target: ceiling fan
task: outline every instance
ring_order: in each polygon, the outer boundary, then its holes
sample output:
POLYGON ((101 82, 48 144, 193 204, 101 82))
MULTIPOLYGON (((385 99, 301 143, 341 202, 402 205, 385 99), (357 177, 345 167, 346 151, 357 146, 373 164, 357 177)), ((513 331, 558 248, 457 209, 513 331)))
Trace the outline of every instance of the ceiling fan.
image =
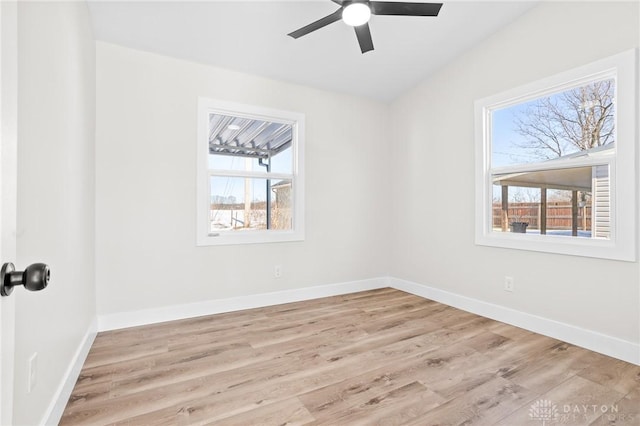
POLYGON ((354 27, 361 50, 363 54, 374 49, 372 38, 368 22, 372 14, 379 15, 422 16, 437 16, 443 3, 418 3, 362 0, 330 0, 341 6, 335 12, 297 30, 287 35, 296 39, 324 27, 341 19, 348 25, 354 27))

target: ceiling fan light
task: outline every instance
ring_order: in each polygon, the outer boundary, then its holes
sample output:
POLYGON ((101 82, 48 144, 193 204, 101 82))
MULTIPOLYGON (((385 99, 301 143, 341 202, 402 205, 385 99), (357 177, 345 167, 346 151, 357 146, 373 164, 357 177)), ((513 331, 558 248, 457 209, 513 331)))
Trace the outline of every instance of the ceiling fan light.
POLYGON ((344 8, 342 14, 342 19, 347 25, 356 27, 364 24, 368 22, 370 18, 371 14, 371 10, 366 4, 362 3, 351 3, 344 8))

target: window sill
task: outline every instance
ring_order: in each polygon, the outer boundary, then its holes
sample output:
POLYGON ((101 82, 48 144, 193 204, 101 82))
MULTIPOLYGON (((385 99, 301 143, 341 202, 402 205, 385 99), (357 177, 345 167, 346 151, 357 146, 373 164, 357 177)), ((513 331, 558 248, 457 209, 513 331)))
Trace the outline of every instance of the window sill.
POLYGON ((509 233, 492 232, 476 235, 476 245, 519 250, 541 252, 545 253, 576 256, 633 262, 637 260, 632 247, 624 247, 610 240, 562 236, 509 233))
POLYGON ((240 244, 260 244, 288 242, 304 241, 304 233, 293 231, 249 231, 244 233, 240 232, 227 231, 223 231, 217 234, 212 234, 204 236, 199 236, 197 242, 196 246, 242 245, 240 244))

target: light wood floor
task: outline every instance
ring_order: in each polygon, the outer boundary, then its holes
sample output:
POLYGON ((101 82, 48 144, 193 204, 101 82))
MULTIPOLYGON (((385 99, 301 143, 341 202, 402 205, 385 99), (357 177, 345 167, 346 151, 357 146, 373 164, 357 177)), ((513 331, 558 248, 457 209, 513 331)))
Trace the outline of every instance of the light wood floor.
POLYGON ((391 289, 384 289, 342 296, 101 333, 97 337, 62 418, 62 425, 93 425, 116 424, 141 425, 341 425, 364 424, 542 426, 561 425, 640 425, 640 367, 524 330, 391 289), (540 400, 549 401, 550 410, 541 411, 540 400))

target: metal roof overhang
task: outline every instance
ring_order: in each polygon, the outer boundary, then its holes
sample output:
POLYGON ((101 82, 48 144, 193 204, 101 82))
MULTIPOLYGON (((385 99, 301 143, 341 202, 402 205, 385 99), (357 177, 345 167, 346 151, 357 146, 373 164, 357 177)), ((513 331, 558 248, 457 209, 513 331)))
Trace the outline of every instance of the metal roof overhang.
POLYGON ((573 168, 545 170, 497 175, 493 179, 493 184, 505 186, 532 187, 565 190, 592 191, 592 166, 586 166, 573 168))
POLYGON ((289 124, 216 114, 212 113, 209 117, 209 154, 236 156, 262 159, 266 160, 285 150, 291 146, 293 134, 293 126, 289 124))
MULTIPOLYGON (((492 184, 504 186, 512 186, 584 191, 588 192, 592 191, 593 177, 593 167, 599 163, 599 159, 603 159, 615 155, 615 143, 601 146, 539 163, 527 165, 528 169, 494 175, 492 184), (572 166, 570 162, 588 159, 595 161, 593 164, 576 166, 572 166)), ((601 164, 607 164, 604 160, 601 164)))

